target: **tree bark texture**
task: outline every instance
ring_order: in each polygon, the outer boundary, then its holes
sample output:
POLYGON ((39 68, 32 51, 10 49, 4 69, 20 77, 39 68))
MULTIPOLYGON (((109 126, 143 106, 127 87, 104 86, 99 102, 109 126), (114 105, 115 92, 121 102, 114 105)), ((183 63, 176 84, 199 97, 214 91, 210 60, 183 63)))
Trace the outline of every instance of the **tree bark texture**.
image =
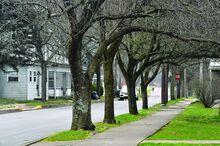
POLYGON ((46 61, 42 61, 41 64, 42 79, 41 84, 41 99, 44 103, 47 99, 47 62, 46 61))
POLYGON ((172 77, 171 78, 170 91, 171 100, 175 100, 175 86, 176 80, 175 82, 176 71, 174 66, 172 66, 171 69, 172 77))
POLYGON ((136 100, 135 85, 135 81, 131 80, 133 79, 128 79, 126 80, 128 95, 129 110, 129 112, 130 114, 137 115, 138 113, 137 105, 136 100))
POLYGON ((141 78, 141 87, 142 101, 142 109, 148 109, 149 108, 148 105, 148 100, 147 85, 146 86, 145 81, 142 73, 141 78))
POLYGON ((72 77, 72 78, 74 86, 73 108, 72 113, 72 123, 71 130, 77 130, 81 129, 86 130, 94 130, 95 128, 91 120, 91 101, 90 97, 91 93, 91 79, 87 74, 83 74, 81 59, 81 53, 82 35, 72 37, 69 48, 68 52, 68 56, 72 77))
POLYGON ((162 81, 161 96, 161 104, 167 104, 168 100, 168 68, 167 64, 163 64, 162 71, 162 81))
POLYGON ((96 73, 97 77, 96 87, 97 91, 97 93, 99 96, 103 96, 101 94, 101 68, 100 65, 97 69, 96 73))
POLYGON ((105 110, 104 123, 113 124, 115 124, 114 107, 114 97, 113 88, 114 84, 113 71, 113 60, 109 58, 110 59, 105 60, 104 63, 104 76, 105 92, 105 110))
POLYGON ((104 75, 105 93, 105 108, 104 123, 113 124, 117 123, 116 122, 115 120, 114 109, 114 80, 113 65, 114 59, 121 42, 121 39, 119 39, 112 43, 108 49, 104 53, 104 75))

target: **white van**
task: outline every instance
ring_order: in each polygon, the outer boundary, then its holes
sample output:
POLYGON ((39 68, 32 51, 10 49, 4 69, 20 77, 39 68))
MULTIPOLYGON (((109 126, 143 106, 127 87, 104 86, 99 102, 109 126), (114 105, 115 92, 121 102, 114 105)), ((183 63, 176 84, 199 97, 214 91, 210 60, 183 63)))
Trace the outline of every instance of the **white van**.
MULTIPOLYGON (((129 99, 128 98, 128 96, 127 85, 123 85, 121 89, 120 94, 119 100, 129 99)), ((135 97, 137 101, 138 99, 138 97, 136 95, 136 97, 135 97)), ((135 90, 136 94, 137 95, 137 90, 136 91, 135 90)))
POLYGON ((121 89, 120 94, 119 100, 123 100, 128 98, 127 86, 125 85, 123 85, 121 89))

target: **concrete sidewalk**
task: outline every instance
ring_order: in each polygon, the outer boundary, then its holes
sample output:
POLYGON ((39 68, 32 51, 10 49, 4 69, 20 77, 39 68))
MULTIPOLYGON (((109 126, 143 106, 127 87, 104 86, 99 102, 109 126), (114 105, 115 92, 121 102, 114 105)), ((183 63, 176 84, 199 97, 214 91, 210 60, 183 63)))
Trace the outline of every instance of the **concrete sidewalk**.
POLYGON ((169 123, 172 119, 187 107, 194 100, 187 100, 177 103, 177 104, 161 110, 141 120, 127 124, 121 126, 117 128, 110 129, 103 133, 98 134, 91 137, 90 139, 81 141, 74 141, 58 142, 44 143, 42 142, 31 145, 34 146, 136 146, 143 140, 147 137, 151 136, 152 135, 159 130, 164 126, 169 123))

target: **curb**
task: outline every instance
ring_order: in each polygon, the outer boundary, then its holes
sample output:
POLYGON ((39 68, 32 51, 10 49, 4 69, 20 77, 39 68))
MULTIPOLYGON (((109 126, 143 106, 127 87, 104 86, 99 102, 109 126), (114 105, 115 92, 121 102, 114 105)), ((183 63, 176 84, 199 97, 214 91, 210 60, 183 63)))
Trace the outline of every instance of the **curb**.
POLYGON ((0 116, 2 114, 6 114, 20 112, 31 111, 45 109, 56 108, 65 107, 72 106, 70 105, 48 105, 46 106, 39 106, 41 107, 38 106, 34 107, 31 109, 17 109, 19 108, 15 109, 12 109, 0 110, 0 116))
MULTIPOLYGON (((30 109, 24 109, 20 108, 12 109, 0 110, 0 115, 3 114, 13 113, 20 112, 29 111, 38 110, 45 109, 56 108, 67 107, 72 105, 45 105, 43 106, 37 106, 30 109)), ((93 102, 96 103, 103 103, 101 102, 93 102)))
POLYGON ((54 108, 65 107, 72 106, 70 105, 46 105, 44 106, 40 106, 42 107, 37 109, 45 109, 54 108))
POLYGON ((6 110, 0 110, 0 115, 3 114, 13 113, 18 112, 22 112, 22 110, 20 109, 8 109, 6 110))
POLYGON ((39 139, 28 142, 20 146, 30 146, 39 142, 45 139, 47 137, 41 137, 43 138, 39 138, 39 139))

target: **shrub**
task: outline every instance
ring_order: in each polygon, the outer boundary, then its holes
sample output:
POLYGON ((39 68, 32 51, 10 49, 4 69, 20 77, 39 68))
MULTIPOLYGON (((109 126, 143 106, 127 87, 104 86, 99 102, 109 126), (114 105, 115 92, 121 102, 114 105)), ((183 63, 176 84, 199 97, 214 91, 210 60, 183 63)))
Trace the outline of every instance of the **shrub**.
POLYGON ((220 93, 218 87, 219 89, 220 81, 218 78, 216 78, 211 81, 207 78, 204 78, 204 80, 202 84, 201 83, 197 83, 197 85, 195 87, 195 93, 197 98, 202 102, 205 107, 206 108, 210 108, 212 107, 217 103, 215 102, 217 98, 218 98, 220 93))

